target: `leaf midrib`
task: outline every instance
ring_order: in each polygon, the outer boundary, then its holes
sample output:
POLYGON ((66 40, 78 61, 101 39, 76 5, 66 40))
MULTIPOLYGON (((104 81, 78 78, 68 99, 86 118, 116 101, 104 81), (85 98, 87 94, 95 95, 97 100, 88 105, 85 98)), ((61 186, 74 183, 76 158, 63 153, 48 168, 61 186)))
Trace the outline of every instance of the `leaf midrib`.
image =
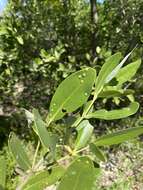
POLYGON ((68 98, 63 102, 59 108, 55 113, 51 119, 50 119, 49 123, 54 120, 54 119, 59 112, 61 109, 62 111, 62 109, 64 106, 72 96, 80 87, 79 85, 71 94, 72 95, 68 96, 68 98))
MULTIPOLYGON (((25 155, 27 157, 26 160, 23 157, 21 154, 17 154, 17 156, 14 156, 16 160, 18 161, 18 160, 20 161, 19 159, 21 159, 21 160, 27 168, 26 170, 28 170, 31 167, 31 165, 29 160, 27 160, 28 158, 25 152, 23 152, 25 155), (19 159, 17 158, 18 155, 19 159)), ((25 168, 23 168, 25 170, 25 168)), ((16 143, 16 142, 14 144, 16 143)), ((21 165, 19 164, 19 165, 21 165)), ((12 147, 11 147, 12 148, 12 147)), ((14 149, 15 149, 15 148, 14 149)), ((24 151, 24 150, 23 150, 24 151)))

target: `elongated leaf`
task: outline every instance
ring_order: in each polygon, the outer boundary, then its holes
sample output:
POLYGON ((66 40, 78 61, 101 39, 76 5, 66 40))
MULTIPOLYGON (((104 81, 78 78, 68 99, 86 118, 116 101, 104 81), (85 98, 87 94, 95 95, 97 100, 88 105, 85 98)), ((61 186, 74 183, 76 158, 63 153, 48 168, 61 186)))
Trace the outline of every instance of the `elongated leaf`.
POLYGON ((86 145, 90 138, 93 132, 93 127, 89 122, 88 120, 84 120, 84 122, 83 120, 77 128, 78 134, 75 144, 75 150, 77 150, 84 147, 86 145))
POLYGON ((58 187, 57 190, 89 190, 96 189, 96 180, 98 175, 100 171, 100 169, 98 168, 94 168, 93 162, 87 157, 81 157, 77 159, 70 165, 65 173, 65 174, 62 179, 61 182, 58 187))
POLYGON ((138 60, 134 62, 129 64, 121 69, 117 75, 116 78, 118 82, 118 85, 120 85, 127 81, 129 81, 136 73, 138 69, 139 68, 141 63, 141 59, 138 60))
POLYGON ((10 136, 9 143, 9 147, 13 156, 17 162, 20 167, 25 171, 31 168, 31 163, 27 155, 25 150, 20 141, 16 136, 16 135, 12 133, 10 136))
MULTIPOLYGON (((108 58, 104 65, 102 66, 101 70, 98 75, 97 80, 96 78, 95 90, 97 94, 100 92, 107 81, 107 79, 113 70, 118 64, 121 58, 121 53, 117 53, 108 58)), ((109 80, 108 81, 109 83, 109 80)))
POLYGON ((123 90, 125 89, 108 89, 101 91, 101 92, 98 97, 103 98, 110 98, 117 97, 126 96, 134 93, 134 91, 130 89, 125 90, 127 89, 123 90))
POLYGON ((137 127, 131 128, 124 130, 119 131, 108 135, 103 136, 95 141, 96 146, 100 146, 111 145, 122 143, 122 142, 130 140, 142 134, 143 134, 143 127, 141 126, 142 127, 137 127))
POLYGON ((4 158, 5 157, 0 157, 0 190, 4 190, 5 189, 6 177, 6 164, 4 158))
POLYGON ((85 103, 90 95, 92 88, 93 85, 95 81, 96 76, 96 72, 94 69, 90 68, 86 68, 71 75, 62 82, 57 89, 52 99, 50 106, 50 113, 47 119, 47 120, 49 123, 54 120, 57 120, 61 118, 67 113, 73 112, 74 111, 85 103))
POLYGON ((120 64, 117 65, 117 67, 115 67, 111 73, 110 73, 106 79, 106 83, 107 83, 113 79, 117 74, 123 65, 127 60, 132 53, 136 47, 132 50, 132 51, 128 53, 120 63, 120 64))
POLYGON ((50 149, 52 152, 54 154, 56 146, 57 141, 58 139, 57 135, 51 133, 47 131, 46 126, 46 125, 42 119, 38 111, 39 110, 34 109, 33 111, 34 119, 35 126, 34 129, 38 135, 42 143, 46 148, 50 148, 50 149))
POLYGON ((98 94, 102 89, 104 85, 105 84, 110 82, 117 74, 123 65, 127 60, 134 50, 135 50, 136 46, 131 52, 126 55, 122 61, 118 64, 119 61, 121 57, 121 54, 119 53, 117 53, 107 59, 107 61, 103 66, 101 69, 101 70, 97 78, 96 83, 96 93, 98 94))
POLYGON ((53 184, 54 184, 63 176, 65 171, 63 167, 59 166, 58 166, 54 168, 53 168, 51 173, 50 173, 47 171, 42 171, 37 173, 30 177, 26 184, 24 185, 22 190, 42 190, 47 187, 52 185, 53 184))
POLYGON ((93 113, 88 114, 86 118, 94 118, 107 120, 111 120, 124 118, 132 115, 136 113, 139 108, 139 104, 136 102, 132 102, 129 107, 124 108, 116 110, 108 111, 104 109, 102 109, 93 113))
POLYGON ((106 161, 106 157, 104 155, 101 151, 95 144, 91 143, 90 146, 90 151, 100 160, 104 162, 106 161))

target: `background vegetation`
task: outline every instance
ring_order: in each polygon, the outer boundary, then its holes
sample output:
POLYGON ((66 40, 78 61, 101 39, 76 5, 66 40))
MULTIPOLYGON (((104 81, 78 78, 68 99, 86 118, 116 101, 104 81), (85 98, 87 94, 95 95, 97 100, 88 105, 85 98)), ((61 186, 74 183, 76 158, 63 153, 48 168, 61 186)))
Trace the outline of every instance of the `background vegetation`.
MULTIPOLYGON (((27 123, 23 114, 22 107, 30 110, 34 107, 39 109, 41 113, 45 114, 47 112, 51 98, 56 88, 60 82, 70 74, 86 66, 90 66, 98 70, 103 64, 106 58, 119 50, 123 57, 133 49, 137 45, 137 47, 127 62, 131 62, 139 58, 143 59, 143 0, 105 0, 102 4, 95 0, 29 0, 31 1, 19 0, 14 1, 9 0, 6 8, 0 19, 0 138, 1 154, 7 151, 7 141, 10 131, 15 131, 23 139, 32 141, 32 132, 25 127, 27 123)), ((104 122, 99 121, 93 122, 97 133, 102 134, 107 128, 109 132, 117 128, 124 128, 134 126, 136 121, 142 116, 143 108, 143 101, 142 97, 143 91, 143 67, 142 64, 136 76, 128 85, 135 89, 136 93, 136 98, 140 104, 140 109, 138 113, 131 117, 117 121, 111 122, 104 122)), ((131 149, 136 155, 141 155, 142 138, 138 141, 134 144, 128 143, 123 146, 119 147, 120 151, 128 154, 121 154, 121 159, 127 159, 127 165, 123 166, 123 170, 119 169, 117 173, 122 175, 128 166, 129 161, 133 179, 128 182, 126 189, 132 189, 136 187, 140 190, 140 178, 142 171, 137 174, 133 172, 137 170, 141 167, 141 160, 135 158, 139 164, 135 167, 131 164, 133 159, 131 149)), ((110 183, 104 188, 116 189, 116 183, 120 189, 125 189, 120 183, 123 179, 117 176, 109 181, 110 183)), ((106 104, 110 110, 114 106, 112 100, 106 101, 98 101, 97 107, 102 107, 106 104)), ((114 148, 110 150, 109 165, 119 153, 114 148)), ((126 101, 120 101, 120 99, 115 99, 116 106, 126 104, 126 101)), ((13 175, 11 163, 9 166, 9 175, 13 175)), ((115 165, 121 162, 115 161, 115 165)), ((104 182, 102 189, 106 186, 104 182)), ((8 155, 6 156, 9 161, 8 155)), ((8 188, 10 189, 10 183, 8 188)))

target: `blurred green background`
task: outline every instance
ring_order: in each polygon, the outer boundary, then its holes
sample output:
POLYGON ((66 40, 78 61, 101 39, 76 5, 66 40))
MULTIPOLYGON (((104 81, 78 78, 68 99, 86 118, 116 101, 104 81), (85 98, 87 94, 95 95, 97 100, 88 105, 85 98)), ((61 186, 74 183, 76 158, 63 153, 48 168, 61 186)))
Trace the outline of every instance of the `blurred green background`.
MULTIPOLYGON (((28 0, 9 0, 8 2, 4 1, 0 1, 1 5, 0 14, 0 136, 1 140, 0 145, 3 153, 6 148, 2 146, 6 143, 10 131, 12 130, 22 135, 25 139, 29 137, 29 131, 25 128, 26 122, 21 110, 24 108, 30 110, 34 107, 39 109, 43 113, 47 113, 51 98, 56 88, 60 82, 70 74, 86 66, 88 66, 99 69, 104 62, 106 58, 116 52, 120 51, 124 57, 128 53, 137 45, 136 49, 126 64, 139 58, 143 59, 143 0, 107 0, 103 1, 91 0, 28 0)), ((134 126, 136 121, 142 116, 143 108, 143 66, 141 66, 136 76, 129 84, 135 91, 136 98, 140 103, 140 111, 135 115, 129 118, 112 122, 97 121, 94 123, 97 128, 99 133, 102 133, 105 129, 112 130, 116 128, 122 128, 134 126)), ((137 155, 140 154, 142 144, 140 144, 142 138, 140 138, 140 142, 136 142, 131 148, 137 155)), ((109 108, 113 106, 113 101, 106 102, 109 108)), ((123 153, 130 144, 121 147, 123 153)), ((118 188, 127 190, 131 188, 126 184, 127 188, 118 188)), ((106 103, 104 102, 99 102, 99 107, 106 103)), ((116 184, 112 184, 113 189, 117 189, 116 184)), ((125 155, 121 153, 121 160, 125 155)), ((121 100, 121 105, 126 103, 121 100)), ((141 161, 137 167, 140 167, 141 161)))

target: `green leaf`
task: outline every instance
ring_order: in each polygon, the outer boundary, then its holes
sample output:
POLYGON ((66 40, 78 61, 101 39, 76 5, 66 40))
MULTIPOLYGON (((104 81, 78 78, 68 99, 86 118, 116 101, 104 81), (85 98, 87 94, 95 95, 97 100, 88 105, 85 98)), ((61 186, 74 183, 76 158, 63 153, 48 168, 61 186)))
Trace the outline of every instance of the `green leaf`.
POLYGON ((23 38, 20 36, 16 37, 16 38, 19 43, 19 44, 23 45, 24 43, 23 38))
POLYGON ((6 35, 8 32, 6 27, 1 25, 0 31, 0 35, 6 35))
POLYGON ((135 97, 131 94, 129 94, 128 96, 127 94, 127 98, 131 101, 129 102, 134 102, 135 101, 135 97))
POLYGON ((106 79, 106 83, 110 82, 117 74, 123 65, 127 60, 132 53, 136 47, 132 50, 132 51, 128 53, 120 63, 120 64, 117 65, 113 70, 107 77, 106 79))
POLYGON ((5 189, 6 177, 6 165, 4 157, 0 157, 0 190, 4 190, 5 189))
POLYGON ((43 171, 33 174, 33 176, 31 176, 25 185, 24 185, 22 190, 42 190, 47 187, 53 185, 51 184, 55 184, 64 174, 65 170, 63 167, 59 166, 53 168, 51 173, 50 173, 47 171, 43 171))
POLYGON ((95 81, 96 76, 96 72, 94 69, 90 68, 86 68, 84 69, 79 71, 71 75, 62 82, 57 89, 52 99, 50 106, 50 113, 47 119, 47 120, 49 123, 55 120, 61 119, 66 113, 70 113, 74 111, 85 103, 90 95, 92 88, 93 85, 95 81))
POLYGON ((118 81, 118 85, 120 85, 127 81, 128 81, 135 75, 137 71, 140 66, 141 62, 141 59, 140 59, 136 61, 127 65, 128 66, 124 66, 119 72, 116 77, 117 81, 118 81))
POLYGON ((78 133, 78 134, 75 144, 75 150, 81 149, 82 148, 86 145, 90 138, 93 132, 93 127, 89 122, 88 120, 83 120, 85 121, 82 121, 76 129, 77 129, 78 133))
POLYGON ((118 89, 110 88, 106 88, 106 89, 100 92, 98 96, 100 98, 110 98, 117 97, 126 96, 134 93, 134 91, 130 89, 118 89))
MULTIPOLYGON (((95 90, 97 94, 100 92, 107 81, 107 80, 109 76, 113 70, 117 65, 119 62, 121 58, 121 53, 117 53, 113 55, 107 59, 105 63, 102 67, 100 71, 96 80, 95 86, 95 90)), ((109 80, 108 81, 109 83, 109 80)))
POLYGON ((93 143, 91 143, 90 146, 90 151, 100 160, 104 162, 106 161, 106 158, 99 148, 93 143))
POLYGON ((31 168, 31 163, 27 155, 25 150, 20 141, 16 136, 14 133, 11 133, 9 141, 9 147, 12 154, 15 159, 20 167, 25 171, 26 171, 31 168))
POLYGON ((88 190, 96 189, 96 183, 97 177, 100 171, 99 167, 95 168, 94 167, 93 163, 90 158, 85 156, 86 157, 80 157, 77 159, 70 165, 65 173, 65 174, 62 179, 61 182, 58 187, 57 190, 88 190))
POLYGON ((106 120, 111 120, 125 118, 132 115, 136 113, 139 108, 139 103, 137 102, 132 102, 129 107, 124 108, 110 111, 108 111, 104 109, 102 109, 93 113, 90 113, 85 117, 89 119, 90 118, 94 118, 106 120))
POLYGON ((58 139, 57 135, 53 134, 52 133, 47 131, 46 126, 46 125, 42 119, 38 111, 39 110, 33 109, 34 120, 35 126, 33 129, 37 131, 36 132, 38 135, 44 147, 45 146, 47 148, 49 148, 52 152, 54 154, 56 146, 57 141, 58 139))
POLYGON ((136 46, 130 53, 129 52, 119 64, 119 62, 121 58, 121 54, 119 53, 117 53, 108 58, 107 60, 101 69, 101 71, 100 71, 96 81, 95 90, 97 94, 100 92, 105 84, 110 82, 117 74, 123 65, 127 60, 134 50, 135 50, 136 46))
POLYGON ((100 146, 111 145, 122 143, 122 142, 130 140, 142 134, 143 134, 143 127, 141 126, 142 127, 137 127, 131 128, 124 130, 119 131, 114 133, 103 136, 95 141, 96 146, 100 146))

